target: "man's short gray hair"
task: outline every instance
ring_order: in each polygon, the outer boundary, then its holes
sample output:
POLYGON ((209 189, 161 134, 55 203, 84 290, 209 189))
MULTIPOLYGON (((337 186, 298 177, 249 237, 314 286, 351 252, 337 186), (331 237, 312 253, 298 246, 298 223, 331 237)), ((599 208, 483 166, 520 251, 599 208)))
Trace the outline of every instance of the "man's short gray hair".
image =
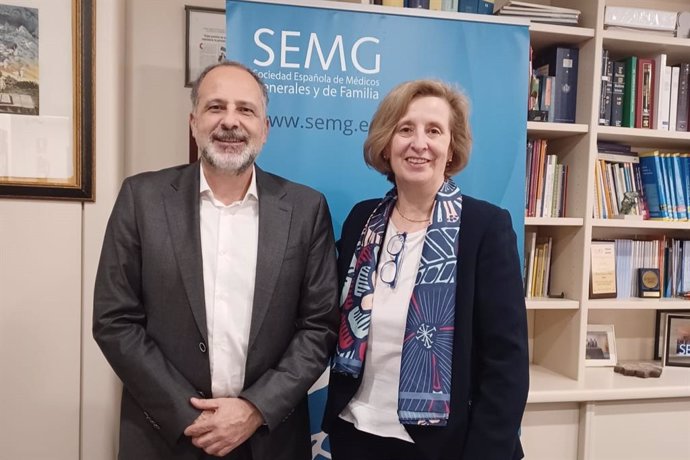
POLYGON ((200 74, 198 78, 194 81, 191 92, 192 109, 196 109, 198 102, 200 85, 209 72, 219 67, 230 67, 242 69, 251 75, 255 80, 261 89, 264 103, 264 112, 266 112, 269 98, 267 88, 260 76, 252 70, 243 64, 236 61, 225 60, 207 66, 200 74))

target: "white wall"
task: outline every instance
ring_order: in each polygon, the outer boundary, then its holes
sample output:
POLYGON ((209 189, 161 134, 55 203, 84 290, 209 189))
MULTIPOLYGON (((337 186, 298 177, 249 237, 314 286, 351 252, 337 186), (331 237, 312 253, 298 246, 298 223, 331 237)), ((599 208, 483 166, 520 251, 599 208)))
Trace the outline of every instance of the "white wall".
POLYGON ((131 174, 142 171, 159 169, 188 161, 188 117, 191 106, 189 99, 190 89, 184 87, 185 33, 185 4, 225 9, 225 0, 127 0, 127 34, 126 53, 127 59, 126 126, 126 174, 131 174))

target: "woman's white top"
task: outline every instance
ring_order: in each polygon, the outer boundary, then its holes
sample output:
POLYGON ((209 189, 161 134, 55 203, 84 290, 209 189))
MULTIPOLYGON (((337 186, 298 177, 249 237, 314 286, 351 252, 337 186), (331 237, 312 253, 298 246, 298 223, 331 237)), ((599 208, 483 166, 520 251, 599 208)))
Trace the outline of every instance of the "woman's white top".
MULTIPOLYGON (((414 442, 398 419, 397 413, 402 349, 409 305, 415 282, 421 257, 426 229, 407 234, 402 254, 398 261, 398 272, 395 290, 381 280, 378 270, 366 353, 364 371, 361 384, 354 397, 340 414, 341 418, 353 424, 359 430, 379 436, 397 438, 410 442, 414 442)), ((379 268, 394 258, 386 249, 390 239, 400 233, 390 219, 380 253, 379 268)))

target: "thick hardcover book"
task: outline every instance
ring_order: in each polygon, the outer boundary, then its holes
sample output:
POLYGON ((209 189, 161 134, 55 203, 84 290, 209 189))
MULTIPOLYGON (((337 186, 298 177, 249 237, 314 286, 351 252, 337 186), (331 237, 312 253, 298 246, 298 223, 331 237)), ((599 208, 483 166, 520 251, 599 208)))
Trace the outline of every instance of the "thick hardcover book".
POLYGON ((635 127, 635 112, 636 90, 637 64, 637 56, 630 56, 624 60, 625 64, 625 82, 623 102, 623 108, 622 127, 635 127))
POLYGON ((640 128, 651 129, 653 124, 654 88, 654 77, 655 63, 653 59, 647 58, 638 58, 636 98, 635 127, 640 128))
POLYGON ((676 127, 676 131, 688 131, 688 113, 689 103, 688 99, 689 95, 688 87, 690 76, 690 63, 682 63, 680 66, 679 76, 677 104, 676 127))
POLYGON ((610 125, 610 110, 612 86, 611 85, 611 79, 612 71, 609 73, 609 51, 605 49, 602 52, 601 75, 600 95, 599 106, 599 125, 610 125))
POLYGON ((623 126, 623 107, 625 84, 625 62, 621 61, 615 61, 613 64, 611 107, 610 126, 614 126, 619 127, 623 126))
POLYGON ((555 77, 553 92, 554 96, 553 109, 554 113, 553 122, 570 123, 574 123, 576 118, 577 83, 578 81, 578 61, 579 49, 558 46, 543 50, 535 59, 535 66, 538 74, 543 75, 547 75, 555 77))

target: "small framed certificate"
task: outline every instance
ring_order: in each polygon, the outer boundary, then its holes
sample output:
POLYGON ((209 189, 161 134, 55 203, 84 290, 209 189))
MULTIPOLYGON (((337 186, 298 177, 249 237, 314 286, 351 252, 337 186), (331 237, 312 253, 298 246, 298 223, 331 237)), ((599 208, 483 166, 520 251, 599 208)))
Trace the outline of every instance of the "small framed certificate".
POLYGON ((590 298, 615 298, 617 294, 616 277, 615 242, 606 240, 595 240, 591 242, 591 259, 590 282, 590 298))
POLYGON ((226 35, 225 10, 221 9, 191 6, 185 6, 186 18, 185 78, 185 86, 190 88, 203 69, 210 65, 226 59, 226 35))

